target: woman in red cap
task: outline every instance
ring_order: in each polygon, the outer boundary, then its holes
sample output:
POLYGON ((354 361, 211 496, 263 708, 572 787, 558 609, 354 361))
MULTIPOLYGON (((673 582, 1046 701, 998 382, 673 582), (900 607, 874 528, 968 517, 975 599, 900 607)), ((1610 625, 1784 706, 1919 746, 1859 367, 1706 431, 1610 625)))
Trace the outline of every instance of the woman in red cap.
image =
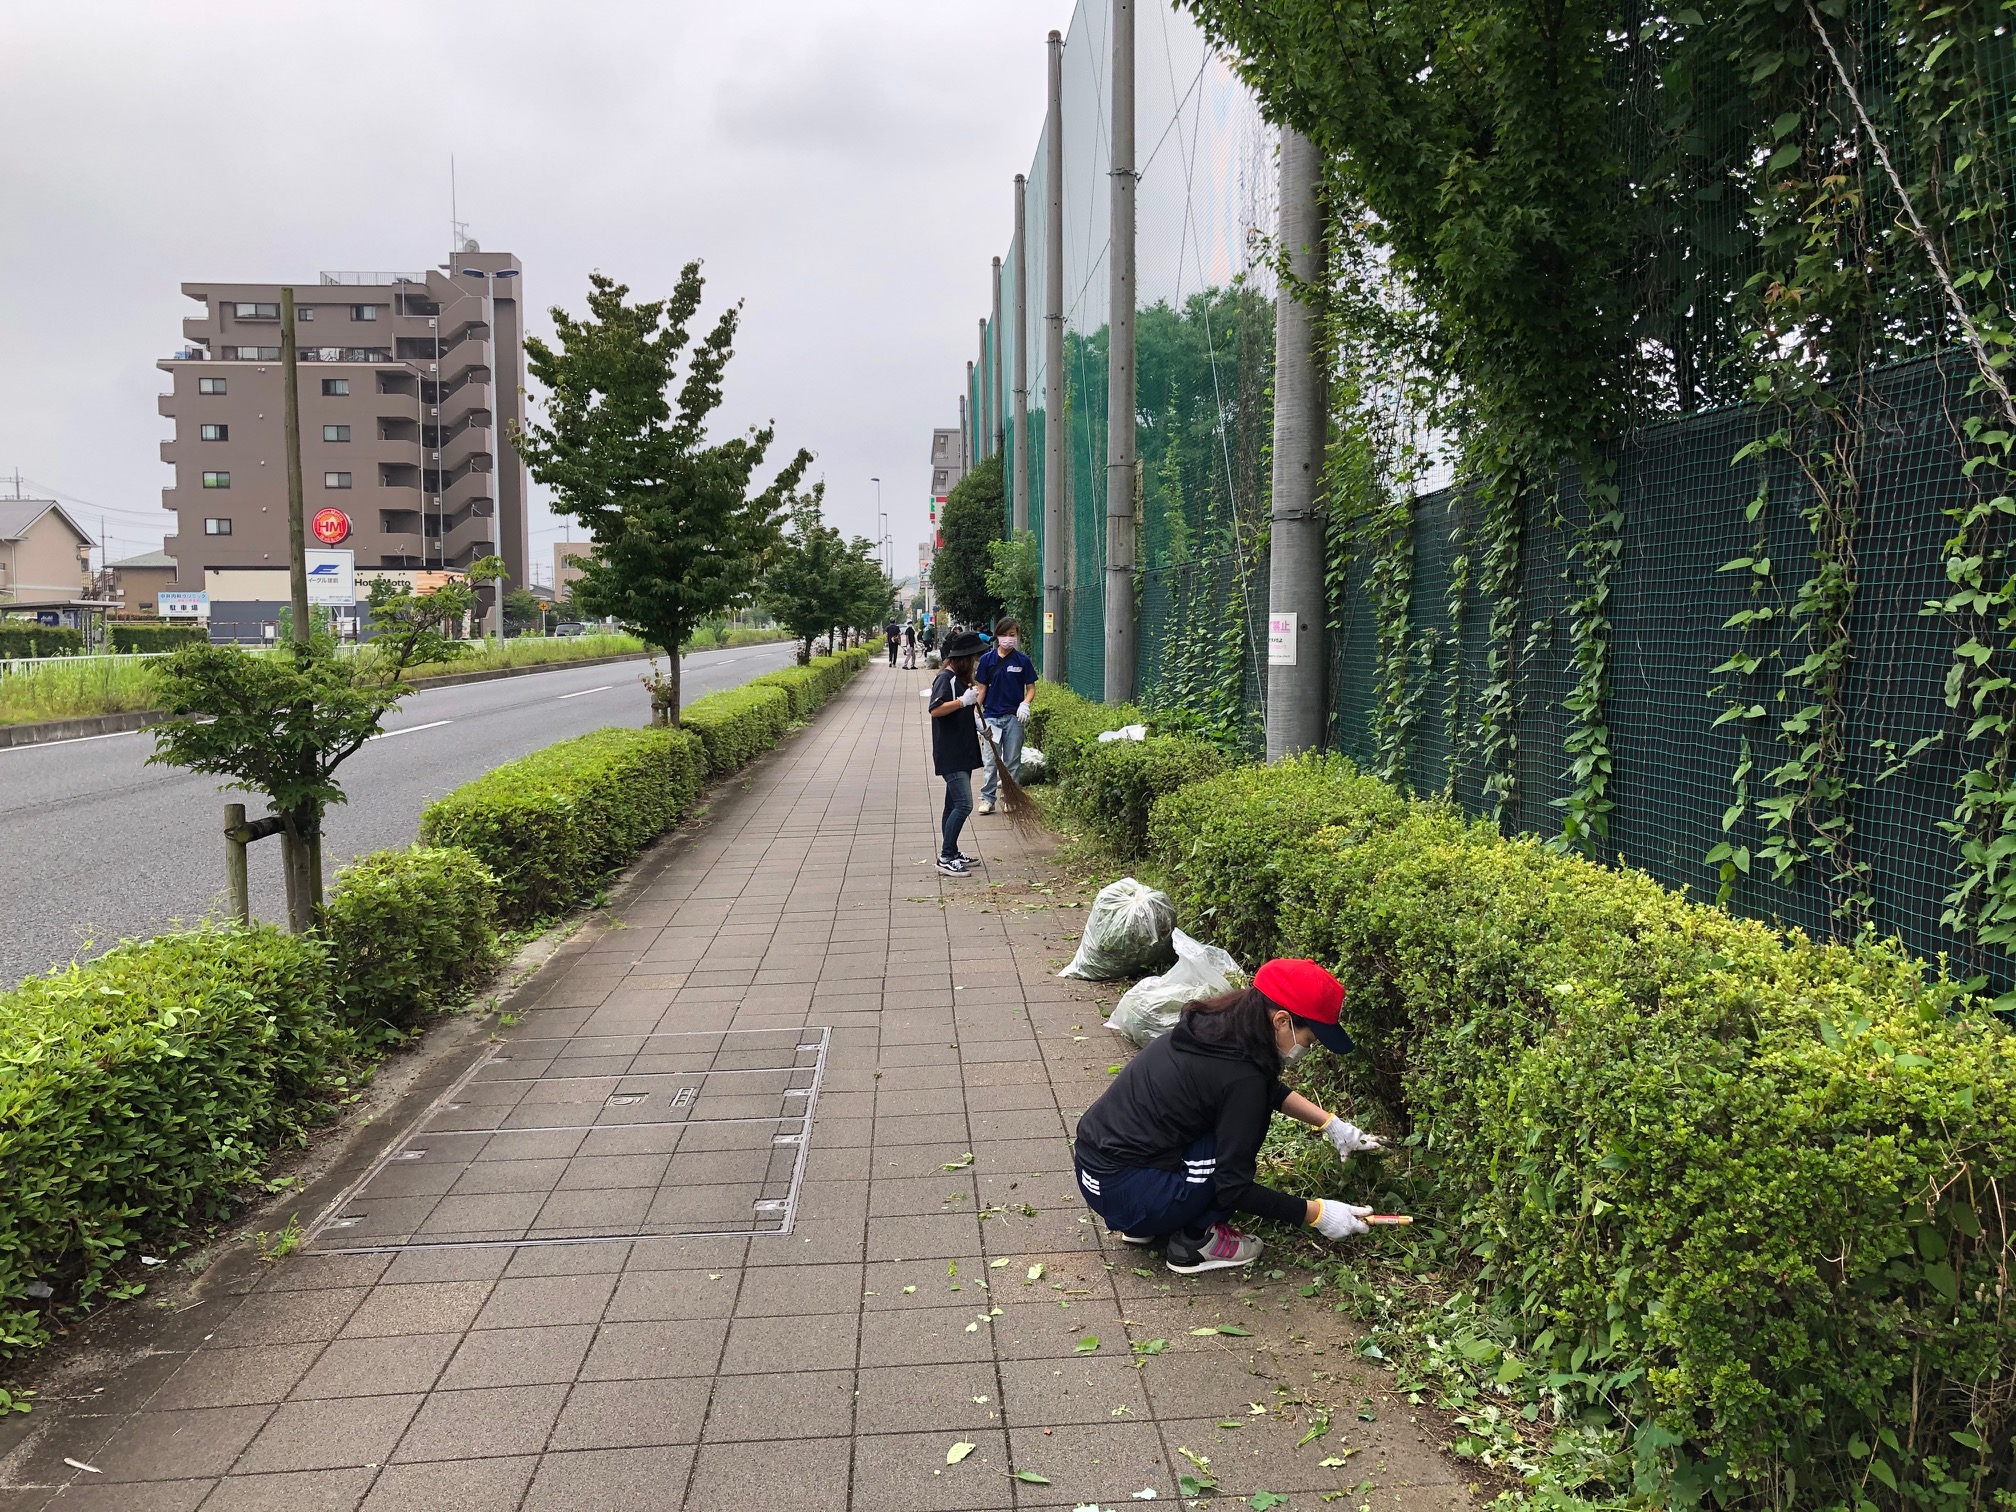
POLYGON ((1130 1061, 1078 1123, 1074 1152, 1078 1182, 1089 1204, 1124 1243, 1147 1245, 1166 1238, 1168 1268, 1184 1275, 1249 1264, 1261 1253, 1262 1242, 1226 1221, 1235 1212, 1312 1227, 1333 1240, 1367 1232, 1366 1209, 1331 1200, 1297 1198, 1257 1183, 1254 1162, 1273 1113, 1282 1113, 1324 1133, 1343 1161, 1358 1150, 1378 1150, 1382 1143, 1284 1086, 1278 1072, 1319 1043, 1339 1055, 1353 1048, 1339 1021, 1344 988, 1332 974, 1311 960, 1275 959, 1260 967, 1251 988, 1187 1004, 1175 1026, 1130 1061))

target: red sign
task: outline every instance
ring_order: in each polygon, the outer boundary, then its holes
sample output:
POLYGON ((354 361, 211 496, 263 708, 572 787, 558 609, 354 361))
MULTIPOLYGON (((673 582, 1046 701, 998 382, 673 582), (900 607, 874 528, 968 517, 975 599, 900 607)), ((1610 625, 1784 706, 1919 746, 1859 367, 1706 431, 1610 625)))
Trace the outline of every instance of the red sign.
POLYGON ((320 509, 313 517, 310 529, 317 540, 328 546, 334 546, 346 539, 351 530, 351 522, 344 512, 333 507, 320 509))

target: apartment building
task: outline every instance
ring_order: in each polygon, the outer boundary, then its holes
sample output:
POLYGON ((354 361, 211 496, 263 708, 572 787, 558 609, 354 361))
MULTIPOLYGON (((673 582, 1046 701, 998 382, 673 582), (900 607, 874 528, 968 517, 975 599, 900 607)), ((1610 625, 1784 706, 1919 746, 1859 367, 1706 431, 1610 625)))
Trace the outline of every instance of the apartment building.
MULTIPOLYGON (((455 570, 493 552, 505 558, 512 588, 530 584, 526 473, 509 431, 522 416, 524 291, 520 261, 510 254, 466 250, 441 269, 399 272, 329 272, 295 285, 304 509, 310 521, 321 520, 309 545, 355 551, 357 569, 455 570)), ((158 407, 176 426, 160 453, 176 474, 162 500, 177 522, 163 549, 177 561, 176 587, 202 591, 209 571, 284 566, 289 558, 279 284, 185 283, 182 288, 204 311, 184 320, 182 349, 157 364, 173 381, 158 407)))
POLYGON ((941 503, 968 471, 964 433, 961 428, 938 428, 933 431, 931 459, 932 478, 931 496, 941 503))

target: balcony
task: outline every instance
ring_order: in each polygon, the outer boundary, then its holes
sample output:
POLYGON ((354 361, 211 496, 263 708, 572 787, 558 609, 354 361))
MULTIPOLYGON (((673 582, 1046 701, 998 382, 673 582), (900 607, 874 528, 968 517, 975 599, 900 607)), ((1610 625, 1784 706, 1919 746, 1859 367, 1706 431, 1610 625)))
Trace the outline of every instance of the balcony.
POLYGON ((305 362, 383 364, 394 360, 387 348, 341 347, 302 347, 297 349, 298 360, 305 362))
POLYGON ((381 287, 405 284, 417 284, 424 287, 427 283, 427 274, 423 271, 324 271, 318 275, 321 285, 352 287, 381 287))

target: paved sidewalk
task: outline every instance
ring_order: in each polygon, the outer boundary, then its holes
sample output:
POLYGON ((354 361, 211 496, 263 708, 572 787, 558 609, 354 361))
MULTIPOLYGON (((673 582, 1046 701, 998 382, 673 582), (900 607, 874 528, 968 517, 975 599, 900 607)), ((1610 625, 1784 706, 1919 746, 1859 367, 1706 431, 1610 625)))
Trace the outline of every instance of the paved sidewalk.
POLYGON ((379 1168, 380 1141, 341 1174, 362 1183, 302 1254, 225 1273, 183 1312, 129 1318, 133 1349, 98 1389, 48 1401, 0 1443, 0 1509, 451 1511, 981 1512, 1177 1500, 1177 1478, 1208 1458, 1226 1505, 1267 1489, 1304 1508, 1445 1510, 1473 1505, 1455 1472, 1350 1347, 1345 1326, 1297 1271, 1177 1279, 1144 1253, 1107 1242, 1071 1190, 1068 1130, 1118 1057, 1095 990, 1054 978, 1084 915, 1029 890, 1045 862, 997 816, 967 830, 988 868, 972 879, 941 879, 930 866, 941 787, 930 777, 918 691, 928 676, 871 665, 811 727, 718 798, 697 836, 660 849, 607 928, 569 942, 514 1005, 494 1055, 452 1066, 415 1101, 425 1125, 379 1168), (1296 1446, 1326 1416, 1329 1434, 1296 1446))

